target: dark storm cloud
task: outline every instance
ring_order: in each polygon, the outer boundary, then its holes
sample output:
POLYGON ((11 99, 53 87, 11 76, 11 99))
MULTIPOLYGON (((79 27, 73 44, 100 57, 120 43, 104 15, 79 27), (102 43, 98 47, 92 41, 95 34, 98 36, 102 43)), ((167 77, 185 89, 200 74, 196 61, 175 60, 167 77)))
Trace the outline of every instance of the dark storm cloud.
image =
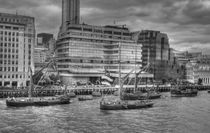
POLYGON ((50 32, 56 34, 58 30, 58 28, 60 24, 61 12, 60 1, 58 0, 0 0, 0 12, 13 13, 17 13, 22 15, 26 15, 30 16, 35 17, 36 23, 36 27, 37 33, 42 32, 50 32))
POLYGON ((208 5, 210 1, 207 1, 193 0, 187 4, 185 9, 183 10, 183 14, 187 16, 189 19, 188 23, 198 24, 207 25, 205 24, 210 24, 210 5, 208 5))
MULTIPOLYGON (((81 21, 89 24, 98 25, 103 25, 112 24, 116 21, 116 24, 126 24, 132 31, 145 29, 158 30, 168 34, 172 46, 179 49, 195 47, 198 43, 202 47, 208 47, 210 31, 210 0, 81 0, 81 21)), ((0 0, 0 11, 14 13, 18 10, 18 13, 33 16, 36 18, 36 24, 37 32, 51 32, 56 34, 59 29, 61 22, 61 0, 0 0)))

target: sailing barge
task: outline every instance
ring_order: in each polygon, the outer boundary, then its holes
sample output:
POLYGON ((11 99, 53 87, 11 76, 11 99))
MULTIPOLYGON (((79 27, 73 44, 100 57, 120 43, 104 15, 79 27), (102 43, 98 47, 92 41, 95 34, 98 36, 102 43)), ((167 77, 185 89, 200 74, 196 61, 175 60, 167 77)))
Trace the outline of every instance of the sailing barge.
MULTIPOLYGON (((119 99, 117 100, 105 99, 105 97, 102 98, 100 102, 100 109, 103 110, 120 110, 135 109, 139 109, 152 107, 154 103, 151 101, 147 99, 145 100, 124 100, 123 93, 124 95, 125 91, 123 87, 123 83, 121 78, 121 45, 119 42, 119 99)), ((135 88, 137 84, 137 82, 136 81, 135 84, 135 88)))
MULTIPOLYGON (((70 102, 70 98, 66 93, 63 95, 51 97, 46 98, 42 97, 33 97, 32 91, 33 83, 32 72, 31 68, 29 68, 30 72, 30 84, 28 92, 28 97, 24 98, 7 98, 6 101, 6 105, 9 106, 18 107, 35 106, 46 106, 62 104, 69 104, 70 102)), ((47 66, 49 66, 50 63, 53 63, 53 60, 51 60, 47 66)), ((43 67, 42 70, 44 69, 43 67)))

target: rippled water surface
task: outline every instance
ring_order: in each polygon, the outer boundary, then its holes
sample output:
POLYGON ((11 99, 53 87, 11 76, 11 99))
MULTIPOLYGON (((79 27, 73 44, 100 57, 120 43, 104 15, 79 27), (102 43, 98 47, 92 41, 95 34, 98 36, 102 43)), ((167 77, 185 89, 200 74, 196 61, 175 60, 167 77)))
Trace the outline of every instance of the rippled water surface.
POLYGON ((99 98, 92 101, 88 101, 80 102, 75 99, 73 103, 68 105, 64 105, 44 107, 34 107, 16 108, 6 107, 4 99, 0 100, 0 133, 61 133, 130 133, 210 133, 210 94, 204 91, 205 92, 199 92, 198 96, 193 98, 171 98, 169 93, 164 93, 161 99, 155 100, 155 104, 153 108, 137 110, 113 111, 101 111, 99 108, 99 98))

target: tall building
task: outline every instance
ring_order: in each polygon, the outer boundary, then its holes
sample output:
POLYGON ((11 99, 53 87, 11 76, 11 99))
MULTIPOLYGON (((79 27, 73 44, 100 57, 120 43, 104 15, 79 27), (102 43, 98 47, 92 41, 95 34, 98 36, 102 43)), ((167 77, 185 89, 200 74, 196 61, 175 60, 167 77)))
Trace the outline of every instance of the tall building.
POLYGON ((110 26, 106 26, 102 27, 87 25, 73 25, 71 24, 66 32, 61 32, 58 38, 57 45, 56 53, 57 55, 58 69, 61 73, 62 79, 65 83, 72 83, 76 81, 87 82, 89 81, 94 83, 99 78, 105 73, 105 70, 112 72, 118 72, 119 56, 119 52, 121 52, 121 62, 123 63, 122 68, 122 72, 127 73, 135 67, 135 59, 140 68, 141 64, 141 45, 132 40, 132 36, 127 28, 123 28, 110 26))
POLYGON ((174 57, 174 54, 172 49, 170 49, 169 42, 169 40, 167 34, 162 33, 159 31, 148 30, 144 30, 140 33, 138 42, 141 43, 142 43, 142 60, 143 66, 147 65, 149 63, 151 67, 151 69, 150 71, 154 74, 154 78, 157 80, 162 80, 175 79, 180 78, 180 76, 182 72, 181 68, 178 66, 174 57))
POLYGON ((35 20, 33 17, 18 15, 2 13, 0 13, 0 86, 15 86, 13 87, 25 86, 29 84, 30 76, 29 71, 29 67, 31 67, 33 71, 34 69, 33 51, 35 42, 35 20))
POLYGON ((62 27, 65 28, 66 26, 66 24, 79 24, 80 22, 80 0, 62 0, 62 27))
POLYGON ((65 84, 70 84, 78 82, 83 82, 85 83, 90 82, 95 83, 99 80, 101 76, 105 74, 105 71, 116 73, 118 72, 119 60, 121 54, 122 69, 122 73, 127 73, 134 68, 136 63, 141 68, 141 45, 136 43, 137 42, 132 39, 132 35, 128 28, 124 27, 116 26, 96 26, 83 24, 79 24, 79 0, 63 0, 63 10, 62 14, 63 18, 62 23, 58 37, 58 40, 56 46, 56 52, 58 69, 60 73, 62 82, 65 84), (76 20, 78 21, 71 21, 76 20))
POLYGON ((157 60, 162 61, 168 61, 169 59, 169 43, 168 36, 166 34, 159 32, 161 31, 144 30, 140 32, 139 38, 139 42, 143 44, 142 50, 143 58, 142 56, 143 65, 147 65, 148 62, 152 63, 152 62, 157 60))

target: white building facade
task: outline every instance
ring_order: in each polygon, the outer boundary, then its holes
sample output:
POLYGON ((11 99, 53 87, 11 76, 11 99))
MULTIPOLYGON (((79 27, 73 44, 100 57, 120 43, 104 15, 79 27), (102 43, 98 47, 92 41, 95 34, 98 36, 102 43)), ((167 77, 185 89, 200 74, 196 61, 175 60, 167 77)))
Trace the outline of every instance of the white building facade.
POLYGON ((35 41, 35 21, 33 17, 9 14, 4 13, 0 13, 0 86, 18 87, 23 86, 28 86, 30 77, 29 72, 29 68, 30 66, 33 72, 34 68, 33 52, 35 41))

